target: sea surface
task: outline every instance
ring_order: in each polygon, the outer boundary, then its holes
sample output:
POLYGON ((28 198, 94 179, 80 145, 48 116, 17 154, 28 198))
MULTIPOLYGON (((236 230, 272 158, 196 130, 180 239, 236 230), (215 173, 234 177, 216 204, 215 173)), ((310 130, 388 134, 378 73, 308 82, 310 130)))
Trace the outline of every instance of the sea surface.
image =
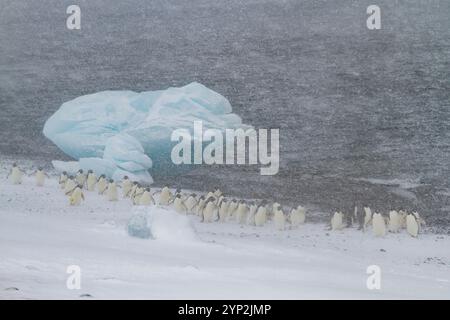
POLYGON ((204 190, 218 186, 231 196, 266 198, 287 205, 305 204, 313 211, 329 213, 338 208, 350 213, 355 206, 370 205, 374 210, 386 213, 390 209, 420 210, 432 227, 449 230, 450 226, 450 2, 446 0, 375 1, 271 0, 172 0, 168 1, 44 0, 33 2, 22 0, 0 0, 0 157, 4 159, 27 159, 50 164, 51 159, 69 159, 41 134, 43 125, 62 103, 82 95, 104 90, 156 90, 197 81, 227 97, 244 122, 259 128, 280 128, 281 168, 276 176, 259 176, 259 166, 202 166, 179 176, 155 175, 156 184, 204 190), (81 30, 67 30, 66 25, 66 7, 77 3, 81 9, 81 30), (371 3, 381 7, 381 30, 368 30, 366 9, 371 3))

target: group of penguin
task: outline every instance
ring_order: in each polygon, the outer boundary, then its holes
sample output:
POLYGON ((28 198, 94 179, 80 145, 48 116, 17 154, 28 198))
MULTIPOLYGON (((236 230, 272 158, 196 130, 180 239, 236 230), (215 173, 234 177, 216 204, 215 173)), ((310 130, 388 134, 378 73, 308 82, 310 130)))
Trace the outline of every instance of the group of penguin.
MULTIPOLYGON (((421 228, 425 225, 425 221, 420 216, 418 212, 407 213, 406 211, 402 210, 397 211, 395 210, 391 210, 388 217, 376 212, 373 213, 369 207, 364 207, 363 218, 360 222, 362 230, 366 231, 369 227, 371 225, 375 236, 381 237, 385 236, 387 232, 395 233, 399 233, 402 229, 406 229, 407 233, 413 237, 417 237, 421 228)), ((331 230, 341 230, 349 224, 345 222, 349 220, 342 212, 339 211, 334 213, 331 219, 331 230)), ((350 218, 350 225, 358 216, 356 206, 354 213, 350 218)))
MULTIPOLYGON (((201 221, 206 223, 218 221, 223 222, 234 220, 238 223, 256 226, 262 226, 272 219, 277 230, 284 230, 289 225, 295 227, 305 223, 306 217, 306 209, 301 206, 291 209, 289 215, 285 214, 280 204, 276 202, 270 206, 264 199, 258 204, 254 201, 230 199, 225 198, 219 188, 204 195, 198 196, 194 193, 187 195, 183 194, 178 188, 173 195, 167 186, 156 192, 152 193, 150 188, 142 185, 124 176, 119 187, 113 179, 107 179, 105 175, 97 176, 91 169, 86 173, 80 169, 75 176, 70 176, 64 171, 59 178, 59 184, 68 198, 70 205, 79 205, 84 199, 83 189, 90 191, 97 189, 98 193, 106 196, 109 201, 119 201, 118 187, 122 188, 123 197, 131 199, 134 205, 148 206, 157 204, 154 197, 159 192, 158 205, 163 206, 173 206, 174 210, 181 214, 193 214, 201 217, 201 221)), ((389 212, 389 217, 384 217, 378 213, 373 213, 369 207, 364 207, 364 214, 361 223, 364 232, 371 224, 375 236, 385 236, 387 232, 398 233, 403 228, 412 236, 416 238, 424 222, 417 212, 408 213, 402 210, 389 212)), ((331 230, 343 230, 347 225, 348 217, 338 210, 331 218, 331 230)), ((14 164, 8 177, 13 184, 20 184, 24 173, 14 164)), ((35 172, 36 186, 43 186, 47 175, 41 167, 35 172)), ((357 219, 357 207, 350 220, 357 219)))

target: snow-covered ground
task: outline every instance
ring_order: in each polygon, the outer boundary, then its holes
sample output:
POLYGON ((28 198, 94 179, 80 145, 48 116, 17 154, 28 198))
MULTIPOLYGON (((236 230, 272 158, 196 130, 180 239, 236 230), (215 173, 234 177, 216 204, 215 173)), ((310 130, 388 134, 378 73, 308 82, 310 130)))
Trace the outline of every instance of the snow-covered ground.
POLYGON ((35 187, 33 178, 26 177, 23 185, 11 185, 2 173, 0 180, 0 299, 86 299, 85 294, 98 299, 166 299, 277 299, 342 298, 346 299, 425 298, 449 299, 450 295, 450 236, 422 233, 417 240, 405 234, 389 234, 384 238, 376 238, 369 232, 364 233, 355 229, 348 229, 338 232, 329 231, 325 224, 308 223, 296 229, 277 232, 270 221, 265 227, 241 226, 233 222, 202 224, 197 216, 188 216, 189 223, 171 223, 170 219, 160 220, 159 231, 163 236, 155 240, 133 238, 127 234, 126 227, 134 209, 129 199, 122 199, 118 202, 110 202, 95 193, 85 192, 86 200, 80 207, 70 207, 54 176, 44 187, 35 187), (68 265, 78 265, 81 269, 81 290, 69 290, 66 286, 68 265), (369 265, 378 265, 381 269, 381 290, 368 290, 366 284, 368 276, 366 270, 369 265))

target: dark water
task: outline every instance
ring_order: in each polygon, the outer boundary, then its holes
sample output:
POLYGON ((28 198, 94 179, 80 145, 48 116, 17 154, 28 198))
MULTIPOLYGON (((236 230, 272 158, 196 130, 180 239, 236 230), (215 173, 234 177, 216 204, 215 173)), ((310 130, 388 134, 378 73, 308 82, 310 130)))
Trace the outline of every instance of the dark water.
POLYGON ((368 204, 380 211, 401 207, 420 210, 434 226, 448 228, 450 220, 449 188, 450 184, 450 1, 375 1, 381 7, 382 30, 371 31, 366 28, 366 7, 374 1, 301 1, 183 0, 171 1, 42 0, 38 2, 20 0, 0 0, 0 155, 11 158, 65 159, 64 155, 41 134, 44 122, 63 102, 85 94, 107 89, 156 90, 198 81, 226 96, 242 119, 258 128, 280 128, 282 165, 277 176, 261 178, 257 167, 237 166, 203 167, 178 177, 155 176, 157 183, 204 189, 217 185, 230 194, 269 198, 289 205, 299 202, 324 211, 340 208, 349 210, 356 204, 368 204), (65 28, 66 7, 71 4, 79 4, 82 11, 81 31, 71 31, 65 28), (413 180, 419 187, 406 190, 395 185, 377 184, 355 180, 362 178, 413 180))

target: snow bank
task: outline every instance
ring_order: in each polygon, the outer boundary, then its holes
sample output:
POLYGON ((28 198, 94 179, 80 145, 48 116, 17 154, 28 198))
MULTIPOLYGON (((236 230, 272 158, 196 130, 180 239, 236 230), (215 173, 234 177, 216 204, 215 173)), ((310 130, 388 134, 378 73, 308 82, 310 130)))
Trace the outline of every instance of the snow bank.
POLYGON ((240 117, 232 113, 232 107, 226 98, 202 85, 194 82, 183 87, 137 93, 132 91, 105 91, 79 97, 63 104, 58 111, 46 121, 43 131, 44 135, 57 145, 60 149, 70 156, 80 161, 80 167, 87 169, 94 169, 111 177, 118 176, 129 173, 139 176, 141 180, 151 182, 151 177, 145 173, 149 170, 164 170, 164 172, 173 172, 176 167, 171 163, 170 152, 175 143, 169 140, 174 129, 186 129, 192 132, 194 121, 202 120, 205 129, 229 129, 245 128, 240 117))
POLYGON ((130 219, 128 225, 128 232, 130 236, 142 238, 151 238, 168 242, 175 242, 181 244, 189 243, 198 241, 198 239, 192 224, 188 217, 179 214, 170 209, 154 206, 156 207, 137 207, 133 209, 133 215, 130 219))

